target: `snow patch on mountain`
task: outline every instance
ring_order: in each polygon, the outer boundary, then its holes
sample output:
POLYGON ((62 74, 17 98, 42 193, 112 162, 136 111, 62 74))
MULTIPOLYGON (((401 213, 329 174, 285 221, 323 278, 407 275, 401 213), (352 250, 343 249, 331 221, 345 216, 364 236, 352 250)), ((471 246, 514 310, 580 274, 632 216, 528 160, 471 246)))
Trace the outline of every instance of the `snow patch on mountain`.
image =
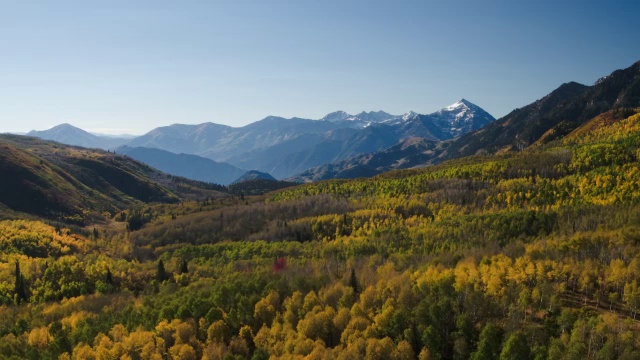
POLYGON ((412 120, 418 117, 420 114, 417 113, 413 111, 411 111, 406 113, 400 118, 404 121, 407 121, 412 120))
POLYGON ((426 116, 432 119, 434 123, 449 131, 453 137, 457 137, 467 132, 479 129, 488 123, 496 119, 478 106, 463 98, 460 100, 440 110, 426 116))
POLYGON ((326 115, 320 120, 336 123, 345 123, 345 126, 355 129, 362 129, 379 124, 394 126, 400 126, 411 122, 420 121, 428 122, 439 129, 441 133, 446 134, 451 138, 457 137, 469 131, 478 129, 496 119, 479 107, 464 98, 433 113, 424 115, 411 111, 399 116, 389 114, 383 111, 376 111, 364 112, 354 115, 348 113, 344 111, 336 111, 326 115))
POLYGON ((348 120, 349 118, 353 116, 343 111, 337 111, 330 113, 321 119, 320 120, 324 121, 335 122, 348 120))

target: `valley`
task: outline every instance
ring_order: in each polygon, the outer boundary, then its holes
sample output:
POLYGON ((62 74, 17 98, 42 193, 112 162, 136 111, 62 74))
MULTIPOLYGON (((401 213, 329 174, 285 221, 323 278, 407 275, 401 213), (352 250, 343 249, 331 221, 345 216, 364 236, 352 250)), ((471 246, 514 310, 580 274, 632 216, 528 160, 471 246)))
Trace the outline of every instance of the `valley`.
POLYGON ((637 20, 640 2, 540 1, 185 1, 37 2, 5 1, 0 12, 0 305, 0 360, 640 360, 640 60, 637 20))

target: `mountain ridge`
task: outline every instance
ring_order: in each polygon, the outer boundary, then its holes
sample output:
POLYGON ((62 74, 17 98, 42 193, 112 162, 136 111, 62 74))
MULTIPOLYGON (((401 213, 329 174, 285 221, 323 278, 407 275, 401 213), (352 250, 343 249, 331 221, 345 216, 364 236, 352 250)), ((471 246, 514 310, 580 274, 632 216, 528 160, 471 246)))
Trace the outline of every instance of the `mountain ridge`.
MULTIPOLYGON (((467 100, 463 99, 455 103, 430 114, 407 113, 403 115, 392 115, 383 111, 363 111, 355 115, 340 111, 333 112, 318 120, 313 120, 295 117, 289 118, 270 116, 241 127, 235 127, 207 122, 195 125, 179 124, 158 127, 123 144, 131 148, 154 148, 177 154, 192 154, 219 162, 225 162, 237 168, 252 169, 268 173, 279 179, 286 178, 316 166, 387 148, 406 138, 423 137, 436 141, 447 140, 476 129, 495 120, 490 114, 467 100)), ((87 133, 91 138, 79 145, 87 146, 99 140, 87 133)), ((172 173, 170 168, 155 161, 152 165, 172 173)), ((208 181, 200 176, 194 179, 208 181)), ((177 174, 186 175, 185 169, 177 174)), ((220 182, 232 181, 231 177, 220 182)))
POLYGON ((226 185, 230 184, 236 179, 248 171, 229 164, 219 162, 206 158, 190 154, 177 154, 164 150, 151 148, 122 146, 115 149, 116 153, 128 156, 151 166, 166 173, 177 176, 181 176, 189 179, 211 183, 226 185))
POLYGON ((588 86, 574 82, 564 83, 544 97, 528 105, 514 110, 505 116, 479 131, 469 133, 452 142, 450 147, 440 156, 441 160, 471 155, 481 151, 492 153, 499 151, 519 151, 536 142, 541 136, 552 128, 556 128, 555 136, 547 139, 549 141, 567 134, 585 122, 600 114, 618 107, 635 107, 640 105, 640 60, 626 69, 615 70, 609 75, 602 78, 592 86, 588 86))
MULTIPOLYGON (((585 124, 601 114, 618 109, 628 107, 632 108, 640 106, 640 60, 628 68, 614 71, 609 75, 601 78, 591 87, 573 81, 562 84, 545 96, 521 108, 515 109, 503 117, 479 129, 469 132, 451 140, 437 143, 431 137, 425 137, 419 142, 414 143, 414 153, 407 152, 400 143, 387 149, 315 167, 288 178, 291 181, 306 182, 345 177, 366 177, 386 171, 417 166, 433 165, 443 161, 467 156, 520 151, 532 145, 538 146, 563 137, 579 129, 585 124)), ((420 114, 413 117, 419 118, 420 114)))
POLYGON ((46 130, 33 130, 23 135, 40 138, 46 140, 51 140, 70 145, 86 147, 87 148, 99 148, 104 150, 108 150, 123 145, 131 139, 124 137, 110 136, 94 134, 74 126, 68 123, 63 123, 46 130))

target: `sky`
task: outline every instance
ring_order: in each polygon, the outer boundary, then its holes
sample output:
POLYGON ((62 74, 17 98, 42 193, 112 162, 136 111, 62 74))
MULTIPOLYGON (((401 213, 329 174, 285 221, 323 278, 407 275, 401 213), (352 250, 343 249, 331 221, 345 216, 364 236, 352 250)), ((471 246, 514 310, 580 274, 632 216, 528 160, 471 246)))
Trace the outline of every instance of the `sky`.
POLYGON ((47 129, 61 123, 69 123, 89 131, 110 134, 142 134, 156 127, 175 123, 196 124, 206 122, 242 126, 270 115, 316 119, 339 109, 351 113, 382 110, 393 114, 433 112, 464 98, 482 107, 497 118, 542 97, 565 82, 574 81, 590 85, 603 76, 640 60, 640 32, 636 21, 640 13, 640 1, 500 1, 360 0, 164 1, 64 1, 0 0, 0 132, 23 132, 47 129))

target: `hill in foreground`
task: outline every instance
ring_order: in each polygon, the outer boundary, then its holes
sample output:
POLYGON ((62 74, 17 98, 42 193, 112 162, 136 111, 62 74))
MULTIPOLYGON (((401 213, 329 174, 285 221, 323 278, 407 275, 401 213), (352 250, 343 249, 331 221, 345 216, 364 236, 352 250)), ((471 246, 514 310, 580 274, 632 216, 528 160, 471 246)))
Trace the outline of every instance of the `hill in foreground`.
POLYGON ((9 210, 26 213, 66 222, 84 223, 141 203, 175 203, 187 198, 212 197, 220 197, 221 187, 171 176, 129 158, 100 150, 93 150, 56 143, 18 135, 0 135, 0 173, 0 203, 9 210))

